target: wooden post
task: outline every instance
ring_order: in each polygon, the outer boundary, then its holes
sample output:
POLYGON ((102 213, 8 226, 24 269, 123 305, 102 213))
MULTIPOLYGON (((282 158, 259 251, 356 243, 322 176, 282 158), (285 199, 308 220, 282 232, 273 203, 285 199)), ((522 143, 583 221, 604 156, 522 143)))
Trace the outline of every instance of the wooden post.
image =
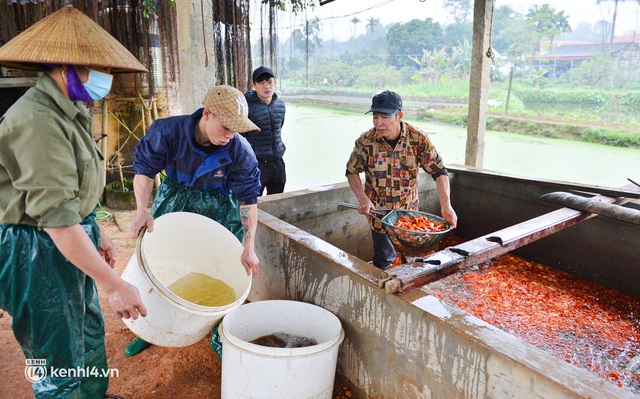
POLYGON ((474 167, 483 167, 483 160, 485 143, 484 139, 486 128, 486 116, 488 104, 488 90, 490 79, 490 68, 492 60, 487 54, 490 49, 491 25, 493 14, 494 0, 475 0, 474 7, 473 38, 470 86, 465 164, 474 167))
POLYGON ((202 8, 202 0, 187 0, 175 2, 178 42, 178 56, 180 75, 179 83, 182 100, 182 109, 173 110, 179 114, 192 112, 201 107, 202 102, 207 91, 216 84, 216 67, 215 62, 208 62, 204 54, 214 55, 216 50, 214 40, 205 40, 205 38, 211 38, 215 36, 213 20, 213 7, 209 6, 202 8))
POLYGON ((106 184, 107 165, 108 153, 108 100, 103 98, 102 103, 102 129, 101 150, 103 158, 102 164, 103 174, 103 183, 106 184))
POLYGON ((509 107, 510 97, 512 86, 512 82, 514 70, 514 68, 513 63, 510 68, 509 82, 505 108, 505 114, 508 114, 509 107))
MULTIPOLYGON (((153 98, 152 101, 152 116, 154 122, 156 119, 157 121, 158 117, 157 99, 153 98)), ((146 134, 146 132, 143 132, 143 134, 146 134)))

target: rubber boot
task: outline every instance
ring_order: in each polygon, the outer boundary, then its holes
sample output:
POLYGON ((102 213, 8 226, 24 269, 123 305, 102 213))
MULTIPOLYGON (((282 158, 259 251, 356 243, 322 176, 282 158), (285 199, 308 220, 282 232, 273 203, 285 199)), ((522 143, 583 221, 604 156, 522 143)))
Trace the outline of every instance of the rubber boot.
POLYGON ((141 352, 152 345, 151 343, 147 342, 142 339, 138 337, 136 337, 127 347, 125 350, 125 354, 128 356, 134 356, 141 352))
POLYGON ((96 348, 95 350, 85 354, 84 368, 88 371, 88 375, 82 378, 80 386, 80 399, 91 399, 103 397, 106 393, 109 382, 109 372, 106 355, 105 345, 103 344, 96 348))

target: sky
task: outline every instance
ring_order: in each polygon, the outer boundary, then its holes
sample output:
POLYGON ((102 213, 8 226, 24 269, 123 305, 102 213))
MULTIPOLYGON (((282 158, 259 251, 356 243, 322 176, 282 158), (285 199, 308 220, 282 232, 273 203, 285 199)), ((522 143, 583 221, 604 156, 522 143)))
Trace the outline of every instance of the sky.
MULTIPOLYGON (((357 33, 362 34, 365 30, 366 20, 377 17, 383 25, 400 22, 407 22, 413 19, 422 19, 431 18, 436 22, 445 25, 453 22, 452 18, 442 6, 444 0, 336 0, 326 5, 317 7, 307 12, 307 17, 311 19, 317 17, 321 19, 323 28, 323 39, 328 40, 332 38, 343 41, 353 36, 354 32, 354 25, 350 21, 356 16, 362 23, 356 25, 357 33)), ((495 5, 496 9, 502 5, 510 5, 516 11, 525 14, 530 7, 534 5, 550 4, 556 11, 564 11, 568 18, 570 24, 574 29, 582 20, 591 24, 601 20, 611 21, 614 7, 614 0, 603 1, 599 4, 594 0, 564 0, 560 1, 546 0, 496 0, 495 5)), ((619 2, 616 26, 616 36, 636 31, 640 32, 640 5, 634 0, 619 2)), ((292 21, 290 16, 285 14, 280 17, 279 25, 283 31, 289 31, 289 26, 300 27, 304 20, 304 15, 292 21)))

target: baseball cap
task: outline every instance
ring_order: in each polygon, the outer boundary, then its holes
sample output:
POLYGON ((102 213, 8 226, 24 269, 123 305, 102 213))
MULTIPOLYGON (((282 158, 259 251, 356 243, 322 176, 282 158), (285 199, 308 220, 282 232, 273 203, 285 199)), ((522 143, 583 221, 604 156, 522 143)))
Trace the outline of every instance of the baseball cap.
POLYGON ((259 127, 249 120, 248 115, 248 104, 243 94, 235 88, 227 85, 218 85, 209 90, 206 94, 203 102, 203 106, 221 120, 223 126, 235 132, 244 133, 251 131, 260 131, 259 127))
POLYGON ((253 82, 256 83, 261 75, 266 74, 271 77, 276 77, 270 68, 264 66, 260 66, 253 71, 252 78, 253 82))
POLYGON ((402 101, 401 97, 396 93, 388 90, 377 94, 373 97, 372 102, 371 108, 365 114, 373 112, 382 113, 387 115, 391 115, 397 112, 402 110, 402 101))

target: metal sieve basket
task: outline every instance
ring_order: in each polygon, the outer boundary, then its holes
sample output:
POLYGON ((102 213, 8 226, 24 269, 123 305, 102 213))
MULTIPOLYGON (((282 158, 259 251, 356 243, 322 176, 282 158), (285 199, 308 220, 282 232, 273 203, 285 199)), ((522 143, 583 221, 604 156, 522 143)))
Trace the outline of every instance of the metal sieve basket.
POLYGON ((382 220, 385 229, 396 251, 405 255, 417 257, 423 256, 428 252, 436 247, 441 240, 451 231, 451 225, 442 218, 438 216, 423 212, 397 209, 388 213, 382 220), (434 221, 444 223, 446 230, 439 232, 423 232, 405 229, 396 226, 398 219, 404 216, 412 217, 423 216, 434 221))

